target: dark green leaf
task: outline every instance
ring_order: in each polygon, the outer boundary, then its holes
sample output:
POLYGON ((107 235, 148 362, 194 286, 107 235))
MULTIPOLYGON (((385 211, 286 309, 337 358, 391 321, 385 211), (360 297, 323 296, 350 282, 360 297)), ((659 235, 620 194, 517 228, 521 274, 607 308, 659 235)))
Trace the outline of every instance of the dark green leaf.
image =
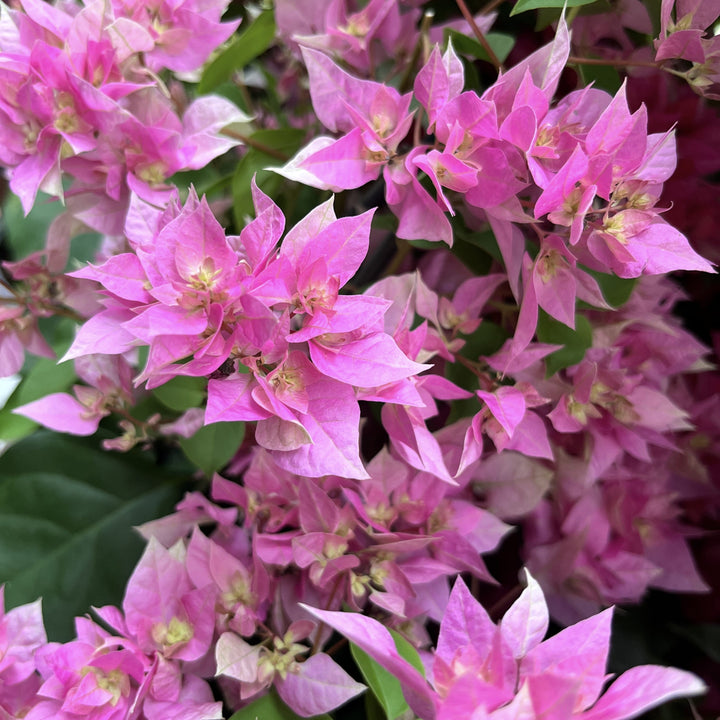
MULTIPOLYGON (((460 351, 461 356, 476 362, 480 357, 492 355, 500 349, 508 337, 507 332, 497 324, 487 320, 484 320, 471 336, 464 337, 466 343, 460 351)), ((469 369, 459 362, 445 364, 445 376, 457 385, 469 391, 477 389, 478 384, 476 375, 469 369)), ((447 425, 463 417, 473 416, 479 409, 477 397, 456 400, 452 403, 450 415, 447 421, 447 425)))
POLYGON ((219 85, 230 78, 234 72, 241 69, 268 49, 275 37, 275 27, 274 16, 271 10, 263 11, 243 32, 233 36, 226 48, 205 68, 198 86, 198 92, 202 94, 210 92, 219 85))
POLYGON ((512 16, 526 11, 547 8, 577 7, 592 4, 596 0, 518 0, 514 6, 510 14, 512 16))
POLYGON ((602 273, 583 267, 582 269, 589 274, 598 282, 604 298, 612 307, 617 309, 623 305, 628 301, 637 282, 637 279, 633 278, 628 279, 620 278, 613 274, 602 273))
POLYGON ((166 383, 153 390, 155 397, 165 406, 175 411, 182 412, 190 408, 202 405, 206 397, 206 379, 186 376, 177 376, 166 383))
POLYGON ((103 452, 95 442, 41 431, 14 446, 0 459, 0 583, 6 583, 6 597, 9 607, 23 604, 42 596, 46 628, 50 637, 59 640, 71 638, 73 617, 87 612, 90 606, 121 602, 126 581, 142 550, 143 543, 131 527, 168 513, 182 494, 182 485, 176 476, 166 473, 135 453, 120 455, 103 452))
POLYGON ((2 221, 5 225, 6 237, 14 259, 22 258, 33 252, 44 249, 46 240, 47 229, 52 221, 64 208, 61 202, 49 200, 47 196, 41 194, 29 214, 25 217, 19 198, 13 194, 9 194, 2 210, 2 221))
POLYGON ((0 412, 0 440, 12 441, 28 436, 38 425, 27 418, 12 413, 13 409, 50 394, 67 390, 76 379, 73 363, 69 362, 58 364, 56 360, 47 358, 39 358, 33 365, 26 378, 21 382, 0 412))
MULTIPOLYGON (((536 17, 535 31, 539 32, 558 22, 562 12, 562 5, 552 7, 545 7, 537 10, 536 17)), ((612 13, 613 9, 610 0, 596 0, 584 6, 579 6, 572 12, 578 16, 585 17, 592 15, 612 13)))
POLYGON ((388 720, 394 720, 408 709, 399 681, 388 671, 380 665, 355 644, 350 643, 351 653, 362 674, 365 681, 372 691, 382 708, 388 720))
POLYGON ((489 274, 492 264, 492 260, 501 258, 497 244, 491 232, 483 233, 467 233, 462 234, 455 232, 455 242, 452 248, 452 253, 469 269, 475 274, 481 276, 489 274))
MULTIPOLYGON (((243 227, 246 218, 254 215, 251 191, 251 180, 255 175, 258 186, 266 193, 272 195, 275 188, 279 187, 282 181, 282 177, 263 169, 283 165, 281 158, 262 151, 256 147, 251 147, 237 165, 232 181, 233 207, 234 220, 238 229, 243 227)), ((304 130, 289 128, 262 130, 258 131, 251 136, 251 140, 261 146, 276 151, 289 159, 300 147, 305 137, 304 130)))
POLYGON ((622 84, 622 79, 616 68, 606 65, 600 65, 589 64, 585 65, 578 65, 577 69, 581 76, 583 83, 586 85, 593 83, 596 88, 604 90, 614 95, 618 91, 622 84))
POLYGON ((589 321, 582 315, 576 315, 576 326, 574 330, 551 317, 541 309, 539 313, 537 329, 537 337, 540 342, 565 346, 546 357, 546 370, 548 378, 562 369, 576 364, 582 361, 586 351, 592 346, 592 327, 589 321))
MULTIPOLYGON (((294 713, 277 695, 273 690, 235 713, 231 716, 230 720, 299 720, 300 716, 294 713)), ((314 716, 314 720, 331 720, 330 715, 324 714, 318 716, 314 716)))
POLYGON ((430 241, 422 239, 416 239, 414 240, 410 240, 408 241, 411 246, 423 250, 436 250, 440 248, 445 248, 446 246, 444 243, 436 241, 430 241))
POLYGON ((466 229, 458 225, 453 225, 454 236, 466 243, 482 249, 488 255, 492 258, 501 263, 503 262, 502 255, 493 232, 489 230, 473 232, 466 229))
MULTIPOLYGON (((450 38, 456 51, 461 54, 470 55, 481 60, 489 61, 490 57, 480 42, 473 37, 451 29, 445 29, 445 45, 450 38)), ((501 33, 490 32, 485 35, 485 38, 498 59, 501 63, 505 61, 514 46, 515 38, 509 35, 501 33)))
POLYGON ((204 426, 190 438, 184 438, 180 440, 180 445, 189 459, 209 477, 215 472, 221 469, 235 454, 243 440, 245 427, 244 422, 220 422, 204 426))

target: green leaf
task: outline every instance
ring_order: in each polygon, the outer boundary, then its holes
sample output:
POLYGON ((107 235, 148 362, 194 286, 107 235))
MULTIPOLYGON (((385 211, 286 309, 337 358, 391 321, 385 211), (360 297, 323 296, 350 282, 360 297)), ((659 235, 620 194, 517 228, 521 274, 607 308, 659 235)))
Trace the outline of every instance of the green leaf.
POLYGON ((401 657, 409 663, 425 677, 425 669, 421 659, 417 650, 412 644, 396 631, 389 629, 395 643, 396 648, 401 657))
POLYGON ((540 308, 537 329, 537 337, 540 342, 561 345, 565 346, 546 357, 546 371, 548 378, 562 369, 576 364, 582 361, 586 352, 592 346, 592 327, 589 321, 582 315, 576 315, 576 326, 574 330, 553 318, 540 308))
MULTIPOLYGON (((231 716, 230 720, 299 720, 300 716, 296 714, 279 698, 274 690, 271 691, 252 703, 238 711, 231 716)), ((312 720, 331 720, 330 715, 326 714, 315 716, 312 720)))
MULTIPOLYGON (((491 257, 500 263, 503 263, 502 255, 493 232, 489 229, 481 231, 470 231, 460 222, 453 222, 453 233, 455 238, 481 249, 491 257)), ((455 252, 455 246, 452 251, 455 252)))
MULTIPOLYGON (((490 61, 490 57, 479 41, 472 37, 448 28, 444 33, 444 39, 446 46, 449 38, 451 40, 455 50, 461 54, 470 55, 481 60, 490 61)), ((502 63, 505 61, 515 44, 515 37, 502 33, 489 32, 485 36, 485 38, 498 59, 502 63)))
MULTIPOLYGON (((238 231, 245 223, 245 218, 254 215, 251 190, 251 180, 255 174, 258 187, 268 194, 273 194, 275 188, 279 188, 283 180, 280 176, 263 169, 269 166, 280 166, 284 161, 255 147, 250 147, 238 164, 232 180, 233 210, 235 224, 238 231)), ((291 128, 261 130, 254 133, 250 138, 254 142, 284 155, 289 159, 301 146, 305 138, 305 130, 291 128)))
POLYGON ((50 637, 62 641, 73 636, 73 616, 85 614, 92 605, 118 604, 122 601, 125 583, 142 551, 143 544, 132 527, 169 512, 182 495, 183 485, 179 476, 172 475, 153 465, 145 456, 132 453, 120 455, 102 451, 95 440, 80 439, 42 431, 13 446, 0 460, 0 583, 6 583, 6 599, 10 607, 29 602, 42 595, 46 628, 50 637))
MULTIPOLYGON (((499 325, 488 320, 483 320, 479 327, 470 336, 460 336, 467 341, 460 351, 461 356, 476 362, 481 356, 490 356, 500 349, 509 336, 507 332, 499 325)), ((459 362, 445 364, 445 377, 457 385, 470 391, 477 389, 478 383, 476 375, 469 369, 459 362)), ((450 424, 463 417, 469 417, 478 412, 479 407, 477 397, 453 401, 447 423, 450 424)))
POLYGON ((244 437, 245 424, 241 422, 220 422, 204 426, 190 438, 184 438, 180 439, 180 445, 188 458, 209 477, 215 472, 224 467, 237 451, 244 437))
POLYGON ((223 82, 231 78, 234 72, 243 68, 250 62, 267 50, 273 41, 275 34, 275 24, 272 10, 263 11, 243 32, 233 36, 227 47, 205 68, 198 86, 198 92, 202 95, 210 92, 223 82))
POLYGON ((12 258, 16 259, 24 257, 31 253, 45 248, 47 229, 54 218, 65 209, 61 202, 49 200, 45 194, 40 194, 30 213, 25 217, 19 197, 9 193, 2 209, 1 217, 6 230, 6 238, 12 254, 12 258))
POLYGON ((0 413, 0 440, 11 441, 18 440, 28 435, 37 427, 36 423, 27 418, 12 413, 13 409, 38 399, 52 393, 62 392, 68 389, 76 379, 74 365, 70 362, 58 364, 56 360, 47 358, 39 358, 33 365, 27 376, 16 389, 0 413))
MULTIPOLYGON (((408 706, 405 700, 400 683, 395 677, 355 644, 350 643, 351 653, 366 682, 385 713, 388 720, 394 720, 408 710, 408 706)), ((425 676, 425 669, 416 648, 395 630, 389 630, 392 636, 399 655, 425 676)))
POLYGON ((628 279, 620 278, 613 274, 602 273, 582 267, 583 270, 589 274, 598 282, 604 298, 615 310, 625 304, 629 299, 637 282, 637 278, 632 278, 628 279))
POLYGON ((455 241, 451 251, 463 264, 475 274, 481 276, 487 275, 490 271, 493 259, 503 262, 494 235, 489 231, 481 233, 463 232, 454 231, 455 241))
POLYGON ((595 88, 604 90, 614 95, 618 91, 622 84, 622 79, 616 68, 608 65, 581 64, 576 67, 579 72, 583 82, 586 86, 593 82, 595 88))
POLYGON ((350 643, 351 654, 362 674, 365 681, 372 691, 382 708, 388 720, 394 720, 408 709, 399 681, 395 677, 355 644, 350 643))
POLYGON ((580 6, 589 5, 597 0, 518 0, 510 13, 511 16, 531 10, 546 8, 577 7, 580 6))
POLYGON ((153 390, 154 396, 164 405, 172 410, 182 412, 190 408, 197 407, 205 403, 207 379, 187 376, 177 376, 166 383, 153 390))

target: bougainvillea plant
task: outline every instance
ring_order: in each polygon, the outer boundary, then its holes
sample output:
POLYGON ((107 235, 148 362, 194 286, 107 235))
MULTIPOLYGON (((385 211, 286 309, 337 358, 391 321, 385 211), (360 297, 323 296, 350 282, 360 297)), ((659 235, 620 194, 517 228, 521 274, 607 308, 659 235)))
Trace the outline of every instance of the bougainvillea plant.
POLYGON ((718 577, 720 498, 720 381, 713 362, 720 338, 704 308, 717 300, 714 208, 717 202, 720 3, 713 0, 524 0, 477 3, 406 0, 165 1, 13 0, 0 6, 0 164, 3 168, 0 351, 0 719, 27 720, 286 720, 299 717, 424 720, 630 720, 671 699, 660 718, 697 718, 720 713, 718 577))

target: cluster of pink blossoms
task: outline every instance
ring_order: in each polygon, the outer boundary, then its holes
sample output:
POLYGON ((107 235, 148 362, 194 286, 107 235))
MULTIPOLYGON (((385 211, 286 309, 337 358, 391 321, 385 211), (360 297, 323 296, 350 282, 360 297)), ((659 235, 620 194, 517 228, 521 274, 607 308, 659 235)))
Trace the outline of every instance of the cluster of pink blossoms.
MULTIPOLYGON (((206 424, 252 422, 252 435, 204 495, 191 492, 170 515, 140 528, 149 543, 126 588, 121 607, 104 607, 76 621, 76 637, 68 643, 47 643, 38 602, 0 613, 0 718, 112 720, 219 719, 273 689, 293 711, 304 718, 332 711, 365 690, 334 658, 333 628, 397 677, 419 720, 463 718, 624 720, 672 697, 698 695, 705 685, 691 673, 654 666, 634 667, 603 691, 610 629, 611 604, 638 602, 650 587, 687 593, 708 590, 689 550, 682 503, 707 496, 711 483, 688 446, 720 436, 720 428, 706 423, 687 377, 706 369, 707 350, 670 313, 682 294, 662 275, 677 270, 714 270, 663 217, 662 189, 677 165, 673 130, 648 134, 646 107, 630 111, 624 84, 615 95, 589 87, 555 98, 573 43, 563 16, 553 41, 510 69, 482 93, 466 90, 463 63, 451 44, 425 51, 411 93, 377 80, 377 66, 405 58, 440 33, 403 34, 404 25, 420 21, 419 3, 373 0, 361 7, 338 0, 276 4, 278 30, 304 59, 315 116, 333 135, 315 137, 275 173, 312 187, 341 193, 381 180, 398 239, 443 242, 493 233, 487 271, 475 275, 443 246, 359 288, 353 282, 381 232, 372 225, 376 209, 338 218, 330 198, 288 230, 279 206, 252 181, 254 214, 235 235, 227 234, 205 198, 173 186, 172 174, 200 168, 237 144, 222 128, 251 120, 226 99, 206 95, 189 103, 173 72, 188 80, 239 25, 220 22, 225 2, 57 3, 23 0, 0 19, 0 160, 27 213, 41 190, 64 200, 67 209, 50 227, 46 251, 3 266, 11 279, 0 299, 0 372, 19 371, 25 352, 55 356, 37 328, 37 318, 70 314, 80 325, 64 360, 74 360, 78 385, 16 408, 16 412, 54 430, 92 436, 109 416, 121 416, 122 436, 104 441, 106 449, 124 450, 158 438, 189 438, 206 424), (457 576, 494 584, 484 560, 513 530, 522 531, 520 563, 528 567, 526 589, 496 625, 457 576), (201 401, 187 410, 135 418, 137 400, 168 383, 189 378, 201 382, 201 401), (88 226, 108 237, 96 261, 66 273, 70 238, 88 226), (637 280, 628 301, 615 309, 602 288, 608 277, 637 280), (424 673, 403 660, 388 627, 419 648, 424 673), (568 335, 588 338, 579 357, 552 369, 568 335), (473 341, 488 329, 498 339, 491 350, 475 351, 473 341), (546 641, 548 606, 556 621, 572 625, 546 641), (441 628, 434 649, 428 628, 441 628), (374 432, 382 449, 368 452, 374 432)), ((657 60, 679 57, 709 68, 715 45, 702 34, 710 22, 697 3, 664 3, 657 60)), ((474 21, 486 33, 493 17, 474 21)))
MULTIPOLYGON (((165 67, 175 71, 197 71, 213 49, 235 31, 237 23, 219 23, 226 3, 160 2, 154 4, 89 2, 82 6, 70 2, 53 5, 37 0, 25 0, 19 9, 2 8, 0 50, 0 164, 9 170, 10 188, 19 197, 26 214, 34 205, 39 190, 64 199, 68 211, 57 218, 51 229, 46 252, 5 268, 16 281, 34 278, 34 287, 18 294, 18 303, 0 308, 0 371, 7 375, 18 371, 22 365, 22 345, 35 354, 53 356, 36 329, 37 318, 53 314, 61 304, 87 315, 93 312, 74 303, 74 282, 63 276, 71 237, 89 228, 108 235, 122 235, 131 191, 151 202, 167 202, 174 190, 167 180, 177 171, 203 167, 239 142, 218 132, 225 126, 249 119, 228 100, 213 96, 202 97, 187 105, 183 96, 176 99, 156 74, 165 67)), ((171 88, 182 95, 182 89, 175 81, 171 88)))

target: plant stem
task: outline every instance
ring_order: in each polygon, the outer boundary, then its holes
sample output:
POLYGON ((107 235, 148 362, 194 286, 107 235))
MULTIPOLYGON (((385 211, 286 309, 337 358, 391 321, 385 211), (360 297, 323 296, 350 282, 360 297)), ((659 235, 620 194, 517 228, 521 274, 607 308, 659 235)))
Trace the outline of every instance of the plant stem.
POLYGON ((285 153, 255 140, 250 137, 238 132, 226 128, 221 131, 222 135, 238 140, 249 147, 256 149, 272 157, 285 161, 289 160, 289 156, 285 153))
POLYGON ((428 45, 427 35, 429 31, 430 25, 434 17, 434 11, 429 9, 424 12, 421 23, 420 32, 411 56, 399 85, 400 92, 405 92, 412 87, 412 79, 416 65, 422 54, 424 54, 424 46, 428 45))
MULTIPOLYGON (((318 626, 315 637, 310 654, 311 656, 316 654, 319 651, 321 642, 321 637, 326 625, 322 620, 318 626)), ((341 583, 342 579, 342 575, 338 575, 335 581, 325 608, 327 610, 331 607, 341 583)))
POLYGON ((493 10, 504 2, 504 0, 491 0, 481 9, 479 14, 486 15, 493 11, 493 10))
POLYGON ((502 70, 502 64, 490 46, 483 33, 477 25, 464 0, 456 0, 456 3, 464 17, 472 29, 475 36, 488 55, 490 61, 498 71, 502 70))
POLYGON ((658 69, 662 68, 660 64, 656 62, 644 61, 631 61, 596 58, 584 58, 576 56, 569 56, 567 63, 581 65, 603 65, 615 67, 648 67, 658 69))
POLYGON ((383 277, 389 277, 397 273, 404 259, 410 252, 412 248, 410 244, 407 241, 398 239, 396 241, 397 247, 397 251, 387 267, 386 271, 383 275, 383 277))
POLYGON ((517 597, 521 594, 523 589, 521 585, 518 584, 502 597, 487 611, 491 619, 498 618, 500 615, 500 610, 504 612, 517 597))

